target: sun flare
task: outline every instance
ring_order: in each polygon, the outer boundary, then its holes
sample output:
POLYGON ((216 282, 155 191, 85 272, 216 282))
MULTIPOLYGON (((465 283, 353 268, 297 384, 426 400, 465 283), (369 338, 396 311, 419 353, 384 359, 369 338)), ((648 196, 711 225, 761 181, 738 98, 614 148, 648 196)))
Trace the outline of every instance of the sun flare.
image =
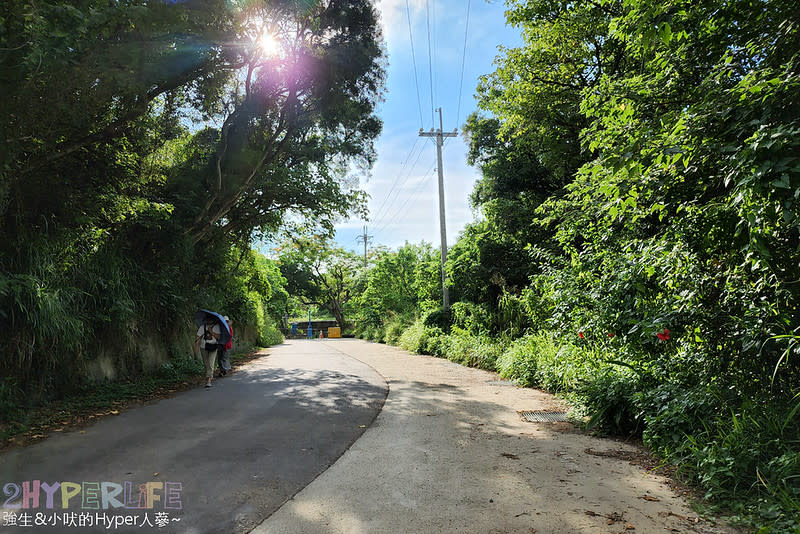
POLYGON ((258 41, 259 46, 261 50, 264 54, 268 56, 272 56, 277 54, 279 50, 279 45, 276 39, 268 31, 264 31, 261 35, 258 41))

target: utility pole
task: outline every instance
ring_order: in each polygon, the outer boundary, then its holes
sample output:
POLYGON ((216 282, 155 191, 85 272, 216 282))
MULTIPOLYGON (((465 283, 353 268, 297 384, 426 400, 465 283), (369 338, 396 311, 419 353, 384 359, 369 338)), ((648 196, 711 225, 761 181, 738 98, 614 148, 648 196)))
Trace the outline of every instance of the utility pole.
POLYGON ((436 139, 437 155, 438 180, 441 248, 441 263, 442 295, 443 307, 448 310, 450 306, 449 296, 449 292, 446 285, 446 262, 447 248, 444 193, 444 186, 442 156, 442 149, 445 137, 457 137, 457 128, 453 132, 443 133, 442 109, 441 106, 438 110, 440 121, 440 128, 435 132, 432 127, 431 132, 424 132, 421 128, 419 134, 422 137, 432 137, 436 139))
POLYGON ((367 234, 367 228, 368 227, 364 226, 364 233, 356 238, 357 242, 363 241, 364 245, 364 267, 367 268, 367 248, 368 244, 373 236, 367 234))

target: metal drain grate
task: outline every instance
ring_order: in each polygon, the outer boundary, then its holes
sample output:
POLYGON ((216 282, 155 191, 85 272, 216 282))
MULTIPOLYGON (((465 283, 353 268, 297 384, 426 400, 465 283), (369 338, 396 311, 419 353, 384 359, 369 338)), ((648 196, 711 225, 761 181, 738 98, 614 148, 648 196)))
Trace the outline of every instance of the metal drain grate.
POLYGON ((485 384, 496 386, 508 386, 517 387, 517 386, 516 382, 508 380, 490 380, 485 382, 487 383, 485 384))
POLYGON ((521 411, 520 414, 525 421, 537 423, 550 422, 567 422, 567 412, 547 411, 521 411))

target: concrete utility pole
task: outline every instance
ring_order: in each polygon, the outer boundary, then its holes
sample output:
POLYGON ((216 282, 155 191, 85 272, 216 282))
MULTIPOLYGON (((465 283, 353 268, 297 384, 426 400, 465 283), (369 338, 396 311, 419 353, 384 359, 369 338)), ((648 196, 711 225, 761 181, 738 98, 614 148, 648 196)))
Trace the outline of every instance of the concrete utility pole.
POLYGON ((423 137, 433 137, 436 139, 437 155, 438 179, 439 203, 440 224, 441 246, 441 263, 442 293, 443 307, 448 310, 450 306, 449 296, 449 292, 446 285, 446 271, 445 269, 447 250, 444 191, 444 187, 442 157, 442 149, 444 141, 444 137, 457 137, 457 128, 452 132, 444 133, 442 123, 442 109, 438 107, 440 122, 440 128, 436 131, 424 132, 420 129, 419 135, 423 137))
POLYGON ((370 243, 373 236, 367 234, 367 228, 368 227, 364 226, 364 233, 356 238, 357 242, 363 241, 364 245, 364 267, 367 268, 367 249, 368 243, 370 243))

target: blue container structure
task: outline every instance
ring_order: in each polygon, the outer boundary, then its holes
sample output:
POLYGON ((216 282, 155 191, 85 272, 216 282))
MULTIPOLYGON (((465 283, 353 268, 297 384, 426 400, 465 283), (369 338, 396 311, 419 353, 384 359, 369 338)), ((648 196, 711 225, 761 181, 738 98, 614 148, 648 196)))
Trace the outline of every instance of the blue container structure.
POLYGON ((297 323, 292 323, 291 326, 291 332, 292 336, 296 336, 298 334, 298 330, 297 323))

